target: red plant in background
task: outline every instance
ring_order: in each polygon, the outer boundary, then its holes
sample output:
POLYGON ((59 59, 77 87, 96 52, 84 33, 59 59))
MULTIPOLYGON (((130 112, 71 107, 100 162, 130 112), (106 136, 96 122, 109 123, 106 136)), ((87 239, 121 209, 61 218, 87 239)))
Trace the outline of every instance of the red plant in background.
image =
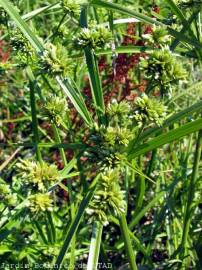
MULTIPOLYGON (((126 99, 130 101, 135 99, 140 93, 144 92, 147 82, 141 78, 139 78, 134 82, 134 74, 135 68, 138 64, 140 60, 140 57, 145 57, 146 53, 142 53, 126 54, 122 53, 115 56, 113 60, 114 62, 113 66, 107 63, 107 60, 105 56, 101 56, 98 62, 99 71, 102 75, 102 84, 104 92, 104 98, 105 104, 108 104, 112 98, 117 98, 118 95, 120 100, 126 99)), ((133 23, 128 23, 126 33, 123 38, 122 45, 127 46, 144 46, 146 42, 142 39, 136 39, 136 28, 137 24, 133 23)), ((85 78, 86 83, 83 89, 83 92, 86 97, 88 107, 90 107, 92 97, 91 94, 89 79, 85 78)), ((146 25, 143 29, 143 34, 151 34, 153 30, 151 25, 146 25)), ((158 6, 154 6, 152 10, 158 14, 160 10, 158 6)))
POLYGON ((9 58, 11 50, 10 49, 8 46, 8 45, 4 40, 0 40, 0 62, 4 63, 7 62, 7 61, 9 58))

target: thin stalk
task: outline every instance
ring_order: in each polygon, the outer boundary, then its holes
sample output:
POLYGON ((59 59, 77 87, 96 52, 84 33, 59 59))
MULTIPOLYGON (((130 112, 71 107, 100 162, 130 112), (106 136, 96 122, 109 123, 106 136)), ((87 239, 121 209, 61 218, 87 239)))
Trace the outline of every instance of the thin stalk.
POLYGON ((119 217, 119 221, 120 227, 124 242, 125 246, 125 248, 129 261, 129 265, 130 263, 131 270, 138 270, 136 263, 135 255, 133 250, 131 241, 130 236, 126 219, 125 215, 124 214, 119 217))
POLYGON ((138 189, 137 192, 137 198, 135 204, 135 209, 134 216, 136 216, 139 212, 142 207, 143 202, 145 193, 145 177, 141 175, 140 174, 138 178, 137 189, 138 189))
MULTIPOLYGON (((67 181, 67 185, 69 193, 70 206, 71 214, 71 219, 73 220, 75 216, 75 209, 73 201, 72 191, 72 187, 70 181, 67 181)), ((70 268, 73 270, 74 265, 75 261, 75 253, 76 239, 76 235, 74 235, 72 241, 71 249, 70 260, 70 268)), ((55 124, 52 125, 55 137, 57 143, 61 143, 61 139, 57 128, 55 124)), ((64 166, 68 165, 67 164, 67 161, 64 149, 62 148, 59 149, 60 153, 64 166)))
POLYGON ((101 223, 96 221, 93 225, 92 236, 91 240, 90 249, 87 266, 87 270, 95 270, 97 269, 99 256, 101 242, 103 226, 101 223))
POLYGON ((148 169, 146 174, 150 177, 151 173, 153 169, 154 163, 156 159, 157 151, 157 149, 154 149, 152 152, 151 158, 148 165, 148 169))
POLYGON ((44 233, 41 227, 37 221, 33 221, 33 223, 35 226, 41 238, 44 243, 44 244, 48 244, 48 242, 44 233))
MULTIPOLYGON (((198 171, 201 154, 201 148, 202 134, 202 130, 200 130, 198 134, 198 137, 195 150, 194 160, 192 176, 191 177, 188 191, 186 208, 185 209, 184 221, 182 238, 181 245, 181 251, 180 258, 183 260, 186 255, 188 246, 188 239, 190 228, 191 221, 193 208, 193 203, 195 192, 195 187, 198 174, 198 171)), ((182 269, 186 269, 186 264, 183 264, 181 268, 182 269)))
POLYGON ((51 237, 53 244, 56 240, 56 235, 55 226, 54 226, 52 214, 48 211, 47 212, 47 219, 50 226, 51 232, 51 237))
POLYGON ((42 157, 41 152, 38 146, 39 140, 38 128, 38 124, 36 108, 35 91, 34 93, 35 85, 35 80, 32 72, 30 67, 28 66, 26 70, 29 78, 30 94, 30 102, 31 108, 32 126, 34 138, 34 142, 36 146, 36 152, 37 160, 40 162, 42 162, 42 157))

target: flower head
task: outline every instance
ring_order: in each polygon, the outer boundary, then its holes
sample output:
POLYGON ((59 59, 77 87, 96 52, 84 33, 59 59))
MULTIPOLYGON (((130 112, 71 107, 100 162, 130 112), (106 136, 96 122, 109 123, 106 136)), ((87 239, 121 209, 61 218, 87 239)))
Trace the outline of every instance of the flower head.
POLYGON ((64 10, 68 12, 71 16, 78 16, 80 14, 81 8, 80 6, 81 2, 82 1, 74 0, 62 0, 61 3, 62 6, 64 10))
POLYGON ((57 125, 61 125, 66 118, 69 110, 68 109, 67 102, 65 98, 62 98, 55 95, 49 95, 46 100, 46 102, 44 106, 43 107, 43 115, 47 117, 57 125))
POLYGON ((124 199, 124 191, 122 191, 118 182, 119 178, 119 174, 118 170, 110 170, 105 173, 103 173, 100 179, 96 189, 94 197, 88 209, 87 208, 87 212, 91 217, 91 219, 94 219, 100 221, 103 225, 107 225, 109 222, 109 215, 113 215, 117 216, 125 212, 126 207, 126 203, 124 199))
POLYGON ((27 206, 30 210, 32 213, 37 214, 42 213, 40 212, 51 211, 53 210, 53 201, 50 196, 49 194, 38 193, 38 194, 33 195, 29 197, 27 206))
POLYGON ((6 206, 11 207, 15 206, 17 202, 17 197, 16 193, 13 193, 9 185, 5 183, 0 183, 0 199, 6 206))
POLYGON ((128 102, 124 101, 122 101, 119 103, 116 101, 114 101, 108 105, 107 110, 107 114, 110 124, 117 124, 120 126, 124 126, 128 125, 128 115, 130 111, 130 106, 128 102))
POLYGON ((155 124, 160 125, 162 124, 164 119, 165 119, 166 113, 166 107, 159 101, 155 99, 151 98, 150 98, 145 94, 141 95, 143 96, 137 98, 135 102, 135 113, 134 118, 138 123, 139 126, 141 126, 145 123, 149 123, 147 122, 153 123, 157 123, 155 124))
POLYGON ((161 50, 155 51, 147 58, 149 59, 142 58, 140 64, 140 68, 145 71, 145 75, 147 79, 152 81, 154 85, 159 86, 163 94, 167 94, 171 90, 173 86, 177 85, 180 81, 185 81, 187 76, 187 73, 183 67, 181 62, 177 61, 177 60, 169 50, 169 49, 166 48, 161 50))
POLYGON ((162 27, 154 25, 152 31, 152 33, 144 34, 143 35, 144 38, 150 43, 155 46, 163 45, 168 44, 170 43, 171 39, 171 38, 166 29, 162 27))
POLYGON ((75 44, 78 48, 84 48, 88 46, 91 48, 95 49, 96 48, 103 48, 107 46, 108 46, 112 39, 112 35, 110 31, 106 27, 99 25, 95 25, 93 24, 88 27, 90 28, 82 28, 80 32, 73 40, 75 44))
POLYGON ((45 191, 48 187, 58 181, 59 177, 59 173, 57 169, 56 165, 52 164, 50 165, 43 161, 42 163, 26 160, 21 160, 21 162, 17 163, 17 167, 20 173, 21 179, 22 180, 23 180, 26 185, 34 187, 41 191, 45 191))
POLYGON ((47 73, 47 72, 51 75, 61 75, 65 77, 66 75, 71 73, 72 69, 72 62, 68 57, 68 56, 67 52, 63 46, 59 45, 56 46, 51 43, 47 43, 43 46, 45 47, 45 52, 44 50, 42 57, 41 55, 40 60, 39 62, 41 71, 47 73))

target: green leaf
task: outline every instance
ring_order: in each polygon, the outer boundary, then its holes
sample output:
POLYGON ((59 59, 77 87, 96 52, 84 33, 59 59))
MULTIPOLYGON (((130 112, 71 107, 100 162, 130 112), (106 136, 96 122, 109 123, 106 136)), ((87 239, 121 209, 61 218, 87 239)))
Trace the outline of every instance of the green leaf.
POLYGON ((71 83, 69 79, 62 80, 62 78, 58 76, 57 75, 56 79, 61 88, 66 95, 71 101, 76 109, 88 125, 92 125, 93 122, 90 114, 86 106, 82 96, 76 87, 71 85, 71 83))
MULTIPOLYGON (((199 101, 191 106, 173 115, 164 121, 164 122, 161 128, 157 126, 149 129, 144 132, 143 133, 139 138, 138 142, 139 142, 148 138, 158 133, 158 135, 163 132, 165 128, 170 126, 175 123, 188 116, 190 116, 197 112, 201 111, 202 105, 202 101, 199 101)), ((136 140, 136 137, 135 139, 131 141, 129 147, 128 146, 128 151, 130 152, 136 140)))
MULTIPOLYGON (((98 66, 96 57, 93 50, 89 47, 85 47, 87 48, 84 48, 84 52, 90 80, 91 90, 94 105, 100 124, 104 124, 104 119, 103 115, 105 111, 105 107, 101 82, 100 80, 98 66)), ((80 23, 83 28, 87 27, 87 8, 85 8, 81 13, 80 23)))
POLYGON ((85 51, 85 55, 87 67, 88 69, 91 86, 91 91, 93 99, 94 105, 99 121, 102 123, 102 115, 104 114, 105 108, 103 94, 101 83, 98 70, 97 61, 96 57, 90 48, 85 48, 84 53, 85 51))
POLYGON ((106 8, 106 9, 114 11, 120 13, 129 15, 141 21, 146 23, 159 25, 164 26, 164 24, 149 17, 143 14, 132 10, 124 7, 120 5, 108 2, 101 0, 92 0, 91 2, 90 0, 90 5, 94 6, 95 7, 106 8))
POLYGON ((0 255, 4 255, 3 254, 8 252, 12 252, 12 248, 8 247, 10 246, 5 245, 1 245, 0 248, 0 255))
POLYGON ((121 232, 124 242, 125 250, 127 254, 129 262, 131 269, 132 270, 138 270, 136 263, 135 255, 133 249, 131 241, 131 238, 129 232, 128 226, 125 215, 124 214, 119 217, 119 221, 121 232))
MULTIPOLYGON (((153 52, 154 50, 158 50, 160 49, 156 49, 143 46, 118 46, 120 47, 116 47, 115 50, 116 53, 139 53, 143 52, 148 53, 148 54, 153 52)), ((113 54, 114 52, 113 53, 112 49, 100 49, 95 51, 96 55, 102 55, 113 54)))
POLYGON ((61 6, 57 3, 53 3, 55 4, 52 4, 36 9, 28 13, 23 15, 22 18, 23 20, 27 21, 44 12, 48 10, 55 9, 53 8, 58 8, 61 6))
POLYGON ((129 228, 132 230, 136 224, 137 224, 150 208, 154 207, 155 204, 162 198, 165 193, 165 191, 162 191, 156 195, 140 212, 136 215, 132 217, 132 220, 129 225, 129 228))
POLYGON ((194 121, 186 124, 178 128, 172 130, 164 134, 160 135, 153 139, 148 142, 138 146, 131 150, 128 155, 128 159, 130 160, 141 155, 146 153, 161 146, 169 143, 179 139, 183 137, 201 129, 202 123, 202 118, 199 119, 194 121))

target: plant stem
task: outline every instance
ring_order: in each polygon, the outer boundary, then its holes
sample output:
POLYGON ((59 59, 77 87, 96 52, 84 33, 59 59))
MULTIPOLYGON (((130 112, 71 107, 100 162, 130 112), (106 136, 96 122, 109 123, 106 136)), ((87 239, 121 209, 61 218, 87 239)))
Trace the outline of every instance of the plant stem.
MULTIPOLYGON (((71 212, 71 220, 73 220, 75 216, 75 210, 72 193, 72 187, 70 182, 68 181, 67 180, 67 185, 69 193, 70 206, 71 212)), ((72 241, 71 250, 70 263, 70 267, 72 270, 74 269, 75 253, 76 239, 76 235, 74 235, 72 241)), ((59 134, 57 126, 54 124, 52 125, 56 141, 56 142, 61 143, 61 139, 59 134)), ((64 165, 65 166, 67 165, 67 161, 64 149, 62 148, 60 148, 59 151, 60 151, 60 155, 64 165)))
MULTIPOLYGON (((193 209, 193 203, 195 192, 195 186, 198 174, 198 171, 201 153, 201 146, 202 134, 202 130, 200 130, 198 134, 198 137, 195 150, 194 160, 192 176, 191 177, 188 191, 186 209, 185 207, 184 221, 182 238, 181 245, 181 252, 180 257, 182 261, 186 255, 187 251, 188 239, 191 221, 191 216, 193 209)), ((186 265, 182 265, 181 269, 186 269, 186 265)))
POLYGON ((99 256, 101 242, 103 226, 101 223, 96 221, 93 225, 92 236, 91 240, 89 256, 88 259, 87 270, 95 270, 97 269, 99 256))
POLYGON ((129 261, 129 262, 131 269, 132 270, 138 270, 136 263, 134 252, 132 246, 131 240, 130 237, 127 223, 125 215, 124 214, 119 217, 119 222, 122 235, 124 240, 125 248, 129 261))
POLYGON ((36 83, 32 72, 31 68, 28 66, 26 70, 29 78, 30 94, 30 102, 31 108, 32 126, 34 138, 34 142, 36 145, 36 152, 37 160, 40 162, 42 162, 42 158, 40 150, 38 146, 39 141, 38 128, 38 123, 36 109, 36 105, 35 94, 34 92, 36 83))

